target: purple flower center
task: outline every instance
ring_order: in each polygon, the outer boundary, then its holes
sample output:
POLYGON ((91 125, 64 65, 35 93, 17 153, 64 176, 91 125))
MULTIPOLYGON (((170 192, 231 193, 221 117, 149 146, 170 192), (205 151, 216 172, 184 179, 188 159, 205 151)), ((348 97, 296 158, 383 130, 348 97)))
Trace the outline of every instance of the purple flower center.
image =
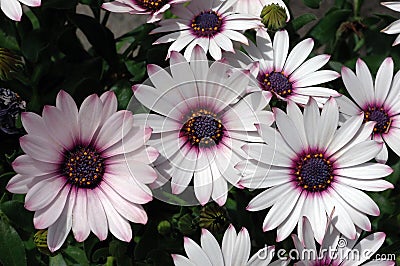
POLYGON ((330 186, 333 179, 333 168, 330 161, 326 159, 322 153, 317 153, 313 154, 309 154, 298 159, 295 175, 297 184, 307 191, 314 192, 318 192, 326 190, 330 186))
POLYGON ((386 133, 389 129, 391 122, 391 120, 388 114, 385 110, 384 108, 374 107, 369 106, 365 111, 364 109, 364 121, 375 121, 376 123, 375 127, 374 128, 374 133, 386 133))
POLYGON ((168 0, 135 0, 136 4, 144 9, 145 9, 148 11, 155 12, 159 10, 166 4, 170 1, 168 0))
POLYGON ((277 94, 282 97, 286 97, 290 95, 293 91, 292 84, 289 80, 287 76, 280 72, 274 72, 276 71, 272 72, 263 74, 261 72, 258 77, 258 80, 263 88, 266 90, 271 91, 277 94))
POLYGON ((197 37, 209 37, 213 36, 219 32, 220 32, 223 22, 222 18, 219 14, 212 10, 206 10, 208 11, 203 11, 199 14, 192 20, 191 25, 192 29, 197 37))
POLYGON ((66 176, 68 183, 79 188, 88 188, 92 189, 96 187, 102 180, 105 170, 104 158, 91 146, 87 147, 77 146, 71 151, 67 151, 64 156, 64 161, 61 167, 61 171, 64 176, 66 176))
POLYGON ((188 117, 181 130, 181 136, 186 137, 191 144, 195 146, 207 147, 216 145, 222 140, 224 133, 224 128, 222 124, 220 119, 217 118, 217 115, 204 109, 199 109, 201 110, 192 112, 188 117))

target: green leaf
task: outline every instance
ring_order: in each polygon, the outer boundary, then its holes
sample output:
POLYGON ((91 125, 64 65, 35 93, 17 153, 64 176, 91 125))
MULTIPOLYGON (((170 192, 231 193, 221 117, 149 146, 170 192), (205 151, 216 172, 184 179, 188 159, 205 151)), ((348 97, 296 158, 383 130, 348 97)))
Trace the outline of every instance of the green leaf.
POLYGON ((1 209, 8 218, 16 225, 24 230, 29 232, 33 232, 34 231, 33 222, 32 224, 33 218, 33 213, 28 211, 24 207, 24 203, 19 201, 13 200, 9 201, 8 201, 1 204, 1 209))
POLYGON ((59 254, 53 257, 49 257, 49 266, 67 266, 67 264, 64 259, 62 255, 63 254, 59 254))
POLYGON ((70 245, 64 250, 63 251, 65 259, 66 260, 73 262, 73 264, 81 265, 84 266, 89 265, 89 262, 83 249, 79 248, 75 246, 70 245))
POLYGON ((0 214, 0 257, 0 261, 2 265, 13 266, 18 266, 27 265, 26 255, 24 246, 22 241, 20 237, 14 228, 7 222, 5 217, 0 214))
POLYGON ((24 56, 29 60, 33 62, 37 62, 40 52, 44 50, 49 44, 49 42, 46 35, 38 30, 34 30, 27 33, 27 34, 23 36, 21 46, 21 51, 24 56))
POLYGON ((303 3, 307 6, 314 9, 318 9, 320 6, 320 2, 321 4, 322 0, 303 0, 303 3))
MULTIPOLYGON (((128 105, 130 103, 133 93, 131 88, 131 84, 129 81, 125 80, 121 80, 121 81, 115 84, 110 90, 115 92, 118 102, 118 109, 127 109, 128 105)), ((130 109, 129 107, 129 110, 134 111, 130 109)))
POLYGON ((313 14, 304 14, 298 17, 293 20, 292 19, 292 24, 295 31, 297 31, 304 26, 312 21, 316 20, 318 18, 313 14))
POLYGON ((335 38, 336 32, 342 22, 347 20, 348 16, 351 14, 351 10, 333 10, 327 13, 310 32, 310 35, 318 41, 323 44, 329 42, 335 38))
POLYGON ((146 62, 144 62, 126 61, 125 64, 128 70, 132 75, 133 76, 132 81, 137 82, 141 81, 144 77, 146 73, 146 62))

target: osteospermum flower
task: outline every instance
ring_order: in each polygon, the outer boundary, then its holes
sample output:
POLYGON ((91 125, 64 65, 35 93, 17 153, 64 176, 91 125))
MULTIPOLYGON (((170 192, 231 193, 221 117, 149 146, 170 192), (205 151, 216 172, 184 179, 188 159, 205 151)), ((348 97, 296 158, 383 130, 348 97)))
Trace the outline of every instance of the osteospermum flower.
POLYGON ((193 49, 196 45, 200 45, 205 52, 209 51, 211 56, 216 60, 221 59, 222 55, 221 50, 234 52, 232 40, 241 42, 247 45, 248 40, 240 31, 257 28, 263 26, 259 17, 246 14, 230 12, 233 5, 237 0, 211 0, 209 1, 192 1, 188 6, 182 5, 176 5, 172 10, 173 14, 179 17, 178 19, 168 19, 160 22, 160 27, 155 29, 150 33, 172 32, 158 39, 154 44, 173 42, 169 49, 167 58, 169 58, 171 51, 175 51, 179 52, 187 46, 185 52, 185 56, 189 61, 193 49))
POLYGON ((326 226, 326 218, 335 206, 336 211, 333 217, 338 220, 336 227, 342 234, 351 239, 356 237, 356 226, 365 230, 370 230, 371 226, 367 215, 378 216, 380 212, 376 203, 361 190, 372 191, 380 191, 394 187, 389 182, 380 179, 392 173, 391 167, 377 163, 367 163, 380 152, 384 144, 368 139, 374 127, 375 122, 362 123, 364 116, 360 114, 349 119, 337 130, 339 114, 336 101, 332 98, 327 102, 320 113, 316 102, 311 97, 302 114, 298 106, 292 102, 288 102, 287 114, 276 108, 274 112, 278 130, 264 125, 259 125, 259 133, 267 144, 246 144, 243 148, 253 161, 239 163, 236 168, 242 171, 244 176, 238 184, 250 188, 268 188, 249 202, 247 210, 256 211, 272 207, 267 214, 263 224, 263 230, 268 231, 277 228, 277 241, 281 241, 287 237, 297 224, 301 223, 301 216, 307 216, 310 220, 316 240, 321 244, 326 226))
MULTIPOLYGON (((375 121, 376 123, 371 136, 374 140, 386 143, 396 154, 400 156, 400 100, 399 96, 400 92, 400 71, 393 77, 393 71, 394 67, 392 58, 386 58, 381 65, 377 73, 374 86, 374 83, 369 69, 365 62, 360 59, 357 60, 356 69, 356 75, 347 67, 342 67, 342 73, 343 81, 349 94, 354 99, 355 104, 348 98, 344 95, 338 98, 338 102, 341 112, 346 118, 364 112, 364 121, 375 121)), ((385 163, 388 158, 388 150, 384 143, 383 148, 376 158, 377 162, 385 163)))
POLYGON ((144 146, 151 134, 151 129, 134 126, 132 114, 128 111, 117 111, 117 100, 114 93, 106 92, 100 98, 96 95, 92 95, 85 99, 79 110, 71 96, 62 90, 58 95, 56 106, 44 106, 42 117, 30 112, 22 113, 22 123, 28 134, 20 138, 21 149, 27 154, 18 157, 12 165, 17 174, 9 181, 7 188, 11 193, 25 194, 25 208, 35 212, 33 221, 36 229, 48 228, 47 245, 52 252, 60 248, 72 228, 76 240, 80 242, 85 240, 91 231, 101 240, 106 239, 109 229, 114 236, 124 241, 130 241, 132 236, 129 221, 143 224, 147 222, 147 214, 140 205, 152 200, 152 193, 145 184, 153 182, 157 174, 148 164, 155 160, 158 154, 155 150, 144 146))
POLYGON ((102 8, 112 12, 121 13, 125 13, 145 15, 149 15, 148 20, 147 18, 147 23, 152 23, 158 21, 162 18, 163 13, 169 9, 175 4, 187 2, 189 0, 118 0, 102 4, 102 8))
MULTIPOLYGON (((400 32, 400 19, 398 20, 397 20, 392 23, 385 28, 381 30, 383 32, 387 34, 399 34, 400 32)), ((395 11, 400 12, 400 2, 390 1, 392 2, 381 2, 382 5, 391 9, 395 11)), ((394 46, 400 43, 400 35, 398 35, 393 44, 393 46, 394 46)))
POLYGON ((170 63, 172 76, 165 70, 155 65, 148 65, 149 78, 156 88, 142 84, 133 86, 134 95, 142 104, 151 110, 155 114, 136 114, 135 120, 151 127, 154 133, 149 144, 157 148, 162 156, 155 162, 156 168, 160 177, 158 181, 161 184, 172 177, 171 188, 173 194, 180 194, 186 189, 193 176, 194 184, 194 193, 198 201, 203 205, 209 201, 210 197, 220 205, 225 204, 228 189, 227 182, 235 185, 239 177, 233 166, 238 162, 244 159, 245 153, 239 148, 248 141, 262 141, 258 136, 254 125, 257 121, 269 124, 273 123, 273 116, 271 112, 263 110, 267 105, 271 96, 268 92, 260 92, 253 93, 237 101, 238 97, 244 92, 249 82, 248 71, 233 70, 228 77, 227 71, 231 67, 218 61, 209 66, 205 53, 201 48, 196 46, 189 64, 182 55, 172 51, 170 63))
POLYGON ((0 0, 0 5, 1 9, 4 13, 6 16, 15 21, 20 21, 23 13, 22 12, 22 8, 20 2, 28 6, 35 7, 40 6, 41 4, 41 0, 0 0))
POLYGON ((246 228, 242 228, 238 235, 233 225, 230 225, 224 234, 221 248, 217 241, 211 233, 207 229, 202 229, 201 240, 201 246, 200 246, 190 238, 184 237, 184 247, 188 258, 174 253, 172 256, 175 265, 179 266, 196 265, 202 265, 229 266, 233 265, 237 266, 252 265, 281 265, 283 266, 288 264, 290 260, 277 260, 271 263, 270 262, 274 256, 275 246, 270 246, 260 250, 253 255, 249 260, 251 249, 251 243, 249 234, 246 228))
POLYGON ((330 221, 326 231, 319 251, 317 250, 311 225, 308 219, 304 217, 302 228, 298 235, 292 235, 293 241, 300 259, 300 261, 294 264, 297 266, 302 266, 333 265, 352 265, 356 266, 360 265, 381 266, 391 266, 395 265, 394 261, 389 260, 385 260, 385 257, 377 256, 375 260, 365 263, 367 261, 374 258, 373 256, 383 243, 386 237, 385 233, 379 232, 370 235, 359 241, 358 240, 362 231, 357 229, 357 234, 355 239, 350 239, 341 234, 334 226, 332 221, 330 221))
POLYGON ((276 32, 273 43, 265 29, 258 29, 256 36, 256 45, 251 42, 248 47, 243 47, 248 54, 236 50, 236 55, 231 56, 227 54, 228 60, 235 65, 250 69, 252 74, 258 79, 260 89, 272 92, 278 99, 285 100, 291 100, 304 106, 307 102, 310 95, 321 105, 331 96, 335 97, 340 95, 337 91, 316 85, 332 81, 340 76, 337 72, 330 70, 318 70, 328 62, 330 56, 325 54, 316 56, 305 61, 313 49, 314 43, 311 38, 306 39, 297 44, 289 54, 289 36, 286 30, 276 32))

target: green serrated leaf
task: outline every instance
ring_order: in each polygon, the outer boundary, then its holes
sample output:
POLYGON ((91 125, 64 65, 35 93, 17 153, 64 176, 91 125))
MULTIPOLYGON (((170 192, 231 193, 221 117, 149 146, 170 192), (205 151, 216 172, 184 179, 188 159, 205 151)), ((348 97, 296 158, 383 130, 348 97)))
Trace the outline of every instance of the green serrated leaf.
POLYGON ((295 31, 297 31, 304 26, 312 21, 316 20, 318 18, 313 14, 304 14, 292 20, 292 24, 295 31))
POLYGON ((13 266, 20 266, 27 265, 26 255, 24 246, 22 241, 16 230, 10 225, 4 216, 0 215, 0 261, 2 265, 13 266))

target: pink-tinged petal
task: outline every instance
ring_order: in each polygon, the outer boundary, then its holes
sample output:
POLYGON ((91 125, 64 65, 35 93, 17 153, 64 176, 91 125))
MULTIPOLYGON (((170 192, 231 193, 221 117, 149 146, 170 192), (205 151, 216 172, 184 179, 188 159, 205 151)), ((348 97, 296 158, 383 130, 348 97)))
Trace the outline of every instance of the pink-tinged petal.
POLYGON ((163 91, 167 91, 176 87, 177 83, 179 84, 180 83, 174 81, 171 76, 166 70, 162 68, 157 65, 152 64, 148 64, 150 65, 147 65, 147 71, 150 79, 153 85, 158 89, 163 91))
POLYGON ((129 153, 116 156, 110 158, 110 163, 115 162, 125 161, 127 157, 130 160, 140 162, 146 164, 150 164, 152 163, 158 158, 159 154, 158 150, 152 147, 143 147, 142 149, 138 149, 134 151, 129 153))
POLYGON ((297 131, 297 128, 294 123, 290 118, 290 117, 283 112, 283 111, 278 108, 274 108, 273 110, 275 115, 276 123, 280 133, 285 140, 290 146, 293 150, 295 152, 299 152, 303 150, 307 145, 307 143, 303 143, 303 141, 299 135, 297 131))
POLYGON ((338 182, 344 185, 350 186, 357 189, 368 191, 383 191, 387 189, 392 189, 394 188, 393 184, 392 184, 385 180, 362 180, 356 179, 337 176, 336 175, 335 180, 338 182))
POLYGON ((122 139, 131 130, 133 123, 133 118, 132 114, 128 111, 119 111, 115 113, 104 123, 99 132, 94 143, 98 151, 101 152, 105 150, 113 145, 122 139))
POLYGON ((12 178, 11 178, 6 187, 6 189, 12 193, 19 194, 25 194, 37 183, 43 180, 48 179, 53 177, 53 174, 48 174, 37 176, 29 176, 17 174, 12 178))
POLYGON ((274 56, 274 63, 275 71, 279 72, 282 71, 287 57, 289 46, 289 36, 286 30, 283 30, 276 32, 273 42, 274 56))
POLYGON ((95 192, 100 200, 102 204, 106 214, 109 228, 110 228, 110 232, 118 239, 129 243, 132 238, 132 231, 129 222, 124 218, 119 215, 119 214, 110 202, 107 197, 102 191, 103 190, 97 189, 99 190, 95 190, 95 192))
POLYGON ((353 166, 361 164, 367 162, 375 157, 380 151, 382 149, 383 143, 379 143, 373 140, 366 141, 356 144, 352 148, 345 152, 338 158, 334 154, 333 158, 335 161, 335 165, 341 168, 353 166))
POLYGON ((61 247, 68 235, 71 229, 72 225, 72 212, 75 200, 75 194, 71 194, 67 201, 67 202, 60 216, 54 224, 50 226, 48 230, 47 243, 50 251, 53 252, 57 250, 61 247))
POLYGON ((44 123, 43 118, 38 115, 34 113, 30 112, 22 112, 21 117, 22 123, 24 128, 28 134, 36 135, 49 140, 50 141, 54 140, 53 139, 49 134, 44 123))
POLYGON ((294 124, 297 130, 299 136, 302 142, 306 145, 308 145, 308 143, 305 131, 304 122, 304 118, 302 113, 300 109, 296 103, 290 100, 287 103, 287 114, 294 124))
POLYGON ((102 186, 102 190, 118 213, 126 219, 133 222, 137 223, 146 224, 148 219, 147 214, 141 205, 135 204, 130 202, 126 200, 122 197, 110 187, 108 186, 102 186))
POLYGON ((179 131, 183 124, 175 120, 169 118, 154 114, 135 114, 134 117, 134 121, 135 125, 139 125, 146 126, 152 128, 153 132, 156 133, 171 131, 179 131))
POLYGON ((126 154, 143 148, 145 143, 149 140, 152 133, 152 129, 148 127, 144 127, 140 126, 140 127, 135 126, 130 128, 128 133, 119 141, 112 146, 107 149, 103 152, 105 158, 111 157, 115 155, 126 154))
MULTIPOLYGON (((189 99, 194 98, 198 96, 195 83, 194 81, 196 80, 193 72, 189 64, 184 57, 184 56, 177 52, 172 52, 170 60, 170 67, 173 79, 174 84, 178 85, 173 85, 178 93, 173 96, 181 99, 177 101, 181 101, 184 99, 189 99), (186 73, 183 76, 182 73, 186 73)), ((161 81, 164 82, 166 81, 161 81)))
POLYGON ((100 100, 101 100, 103 104, 102 113, 102 119, 103 123, 113 114, 118 111, 117 110, 118 104, 117 99, 115 93, 111 91, 107 91, 100 96, 100 100))
POLYGON ((217 241, 214 237, 208 230, 204 229, 202 229, 201 234, 201 244, 203 251, 207 254, 208 258, 212 259, 212 264, 215 265, 219 265, 223 266, 224 264, 223 257, 221 251, 221 250, 217 241))
POLYGON ((92 232, 98 237, 101 241, 106 239, 107 238, 108 230, 108 226, 107 219, 104 208, 103 207, 100 200, 97 195, 93 190, 86 190, 87 192, 87 213, 88 223, 92 232))
MULTIPOLYGON (((287 157, 289 158, 293 158, 297 155, 295 153, 287 144, 280 133, 276 129, 271 127, 264 124, 259 124, 254 126, 257 128, 259 134, 265 142, 266 143, 273 148, 278 149, 279 146, 279 151, 287 157)), ((303 139, 300 134, 300 138, 302 138, 303 143, 307 143, 308 142, 303 140, 303 139)), ((291 120, 294 122, 293 117, 291 120)), ((304 127, 303 130, 304 132, 304 127)))
POLYGON ((119 194, 126 199, 134 203, 140 204, 144 204, 152 200, 152 193, 150 189, 146 185, 137 183, 132 177, 126 176, 120 176, 109 173, 106 173, 103 178, 105 181, 100 184, 100 188, 105 185, 109 185, 112 188, 119 194))
POLYGON ((326 64, 329 60, 330 59, 330 55, 322 54, 324 55, 320 55, 310 58, 299 67, 293 73, 290 77, 290 81, 297 81, 307 76, 316 71, 326 64))
MULTIPOLYGON (((319 134, 319 130, 316 130, 321 123, 321 119, 318 106, 316 101, 311 97, 310 97, 308 102, 304 109, 304 126, 308 143, 308 148, 315 149, 318 147, 319 134)), ((306 147, 303 143, 300 149, 294 151, 299 152, 306 147)), ((293 133, 292 131, 288 131, 288 135, 293 133)), ((326 145, 322 146, 326 148, 326 145)))
POLYGON ((218 45, 214 39, 210 39, 209 50, 211 57, 215 60, 220 60, 222 57, 222 53, 221 49, 218 45))
POLYGON ((277 234, 276 241, 280 242, 287 238, 294 229, 300 219, 300 217, 303 211, 306 198, 306 193, 303 192, 300 196, 298 201, 293 210, 287 218, 278 226, 277 230, 277 234))
POLYGON ((12 164, 13 170, 19 174, 20 174, 28 176, 35 176, 40 175, 46 173, 44 173, 35 167, 35 162, 32 158, 27 155, 21 155, 14 160, 12 164))
POLYGON ((117 1, 112 1, 114 2, 103 3, 101 7, 106 10, 111 11, 109 12, 124 13, 128 13, 134 10, 133 8, 128 5, 125 4, 117 1))
POLYGON ((324 106, 321 113, 321 118, 319 126, 318 146, 321 150, 324 146, 325 147, 330 144, 336 131, 339 121, 339 112, 338 107, 336 101, 332 98, 330 98, 326 104, 324 106))
POLYGON ((340 112, 345 114, 347 115, 354 116, 360 113, 361 111, 361 109, 352 101, 346 96, 345 95, 341 95, 340 97, 335 98, 339 107, 340 112))
POLYGON ((346 67, 343 67, 341 72, 343 81, 346 88, 350 95, 359 106, 363 106, 368 103, 368 98, 371 97, 366 95, 367 91, 361 86, 363 85, 359 78, 356 76, 352 70, 346 67))
POLYGON ((305 77, 303 77, 293 83, 294 88, 295 87, 306 87, 324 83, 331 81, 340 77, 340 74, 334 71, 330 70, 320 70, 315 72, 311 73, 305 77))
POLYGON ((45 106, 43 110, 43 120, 49 135, 55 140, 56 140, 58 144, 66 149, 71 149, 76 142, 78 135, 78 131, 75 131, 77 123, 77 117, 72 117, 68 116, 68 112, 61 111, 61 110, 53 106, 45 106))
POLYGON ((360 128, 362 124, 364 117, 363 113, 358 115, 350 118, 337 130, 333 138, 326 151, 330 156, 339 150, 349 142, 356 134, 360 128))
POLYGON ((346 266, 348 266, 356 264, 356 265, 360 265, 367 260, 373 257, 373 254, 381 247, 384 242, 386 237, 385 233, 381 232, 379 232, 370 235, 361 240, 352 250, 353 251, 357 251, 360 256, 355 260, 351 258, 350 258, 341 265, 346 266))
POLYGON ((293 186, 291 183, 287 183, 280 186, 273 187, 262 192, 253 198, 250 202, 246 208, 246 210, 251 211, 257 211, 262 210, 268 208, 273 205, 279 200, 280 200, 280 196, 287 192, 291 190, 293 190, 293 186))
POLYGON ((60 192, 48 206, 39 210, 35 211, 33 222, 36 229, 45 229, 49 227, 56 222, 56 221, 60 216, 68 200, 68 196, 73 196, 71 192, 71 186, 65 186, 60 192))
POLYGON ((388 151, 387 146, 385 143, 382 147, 382 149, 377 155, 375 158, 375 159, 378 163, 385 164, 387 162, 388 158, 388 151))
POLYGON ((28 6, 35 7, 37 7, 41 5, 41 0, 18 0, 22 3, 28 6))
POLYGON ((178 254, 173 254, 171 255, 175 266, 196 266, 195 264, 190 261, 190 260, 183 256, 178 254))
POLYGON ((190 260, 196 265, 212 266, 212 264, 210 260, 207 255, 198 244, 189 238, 185 237, 184 238, 184 248, 190 260))
POLYGON ((79 132, 79 139, 84 143, 90 143, 99 126, 101 122, 102 116, 99 114, 102 114, 102 102, 99 97, 95 93, 85 99, 82 104, 80 108, 78 116, 79 132))
POLYGON ((279 200, 275 202, 271 209, 269 211, 263 223, 263 231, 269 231, 274 229, 280 225, 292 212, 296 205, 301 194, 296 190, 292 189, 281 195, 279 200))
POLYGON ((234 263, 233 258, 234 254, 234 250, 237 237, 236 231, 233 225, 231 223, 226 231, 225 231, 222 242, 222 246, 221 248, 225 264, 226 265, 231 265, 234 263))
POLYGON ((20 143, 22 150, 32 158, 38 160, 45 162, 59 164, 62 160, 63 156, 61 147, 52 144, 47 140, 37 136, 32 136, 28 134, 20 138, 20 143))
POLYGON ((228 187, 227 182, 222 175, 219 170, 215 162, 214 161, 211 165, 212 167, 213 181, 211 198, 220 206, 222 206, 226 203, 228 192, 228 187))
POLYGON ((332 189, 327 193, 325 193, 323 197, 321 197, 324 203, 326 210, 335 210, 332 216, 332 220, 336 221, 335 226, 341 234, 342 233, 346 237, 353 240, 356 236, 356 229, 354 225, 353 221, 351 217, 343 206, 344 202, 342 198, 332 189))
MULTIPOLYGON (((62 111, 65 115, 67 117, 72 118, 76 118, 77 120, 78 114, 78 109, 74 100, 69 94, 62 90, 57 94, 56 103, 56 107, 62 111)), ((72 126, 74 125, 69 125, 72 126)))
POLYGON ((75 238, 77 242, 82 242, 89 236, 90 232, 90 228, 88 220, 88 201, 87 196, 86 189, 77 189, 77 194, 74 209, 73 208, 72 230, 75 238))
POLYGON ((361 179, 375 179, 385 177, 389 175, 393 172, 393 170, 390 166, 378 163, 366 163, 364 164, 350 167, 346 168, 339 168, 334 170, 334 174, 337 175, 353 178, 361 179))
POLYGON ((314 45, 314 41, 310 38, 309 38, 302 41, 295 46, 292 50, 288 56, 284 69, 285 74, 290 74, 296 70, 306 59, 308 57, 312 50, 314 45))
POLYGON ((383 104, 385 100, 387 97, 389 90, 391 86, 393 76, 394 64, 392 58, 388 57, 382 63, 377 73, 375 83, 375 98, 377 102, 377 104, 383 104))
POLYGON ((117 176, 124 177, 131 177, 139 183, 148 184, 152 183, 157 177, 155 170, 150 166, 146 164, 136 161, 127 158, 126 161, 118 162, 120 163, 111 164, 107 166, 107 173, 111 174, 116 177, 117 176))
MULTIPOLYGON (((204 206, 209 200, 211 196, 212 192, 212 174, 211 170, 209 166, 206 166, 202 168, 199 168, 203 170, 195 171, 194 174, 194 184, 195 188, 194 189, 196 197, 199 201, 200 204, 204 206)), ((209 161, 206 158, 207 162, 209 161)))
POLYGON ((365 90, 365 94, 367 101, 371 103, 374 102, 374 89, 373 80, 369 69, 367 65, 364 61, 359 58, 357 61, 356 66, 356 74, 359 79, 361 83, 362 89, 365 90))
POLYGON ((44 208, 49 205, 58 194, 61 189, 65 186, 66 182, 64 178, 60 176, 52 176, 35 184, 28 192, 25 198, 25 208, 32 211, 38 210, 44 208))
POLYGON ((22 8, 18 0, 8 0, 7 3, 5 1, 1 1, 0 4, 1 9, 4 13, 6 16, 15 21, 20 21, 22 16, 22 8))
POLYGON ((385 141, 390 148, 398 155, 400 155, 400 138, 399 140, 400 133, 400 129, 392 127, 389 132, 388 134, 383 134, 382 136, 385 141))
POLYGON ((268 145, 257 143, 249 143, 242 146, 243 151, 245 151, 247 155, 256 160, 269 165, 288 167, 291 167, 292 162, 291 159, 286 156, 286 155, 275 149, 275 147, 269 147, 268 145))
POLYGON ((339 183, 335 183, 334 186, 334 190, 348 203, 358 210, 367 214, 375 216, 378 216, 380 212, 379 208, 375 202, 368 196, 363 192, 357 189, 352 188, 346 185, 343 185, 339 183), (351 194, 351 197, 347 196, 351 194))
POLYGON ((235 246, 234 246, 232 262, 234 262, 233 265, 236 266, 246 265, 250 255, 251 247, 250 237, 248 232, 246 228, 243 227, 239 232, 237 236, 235 246))

